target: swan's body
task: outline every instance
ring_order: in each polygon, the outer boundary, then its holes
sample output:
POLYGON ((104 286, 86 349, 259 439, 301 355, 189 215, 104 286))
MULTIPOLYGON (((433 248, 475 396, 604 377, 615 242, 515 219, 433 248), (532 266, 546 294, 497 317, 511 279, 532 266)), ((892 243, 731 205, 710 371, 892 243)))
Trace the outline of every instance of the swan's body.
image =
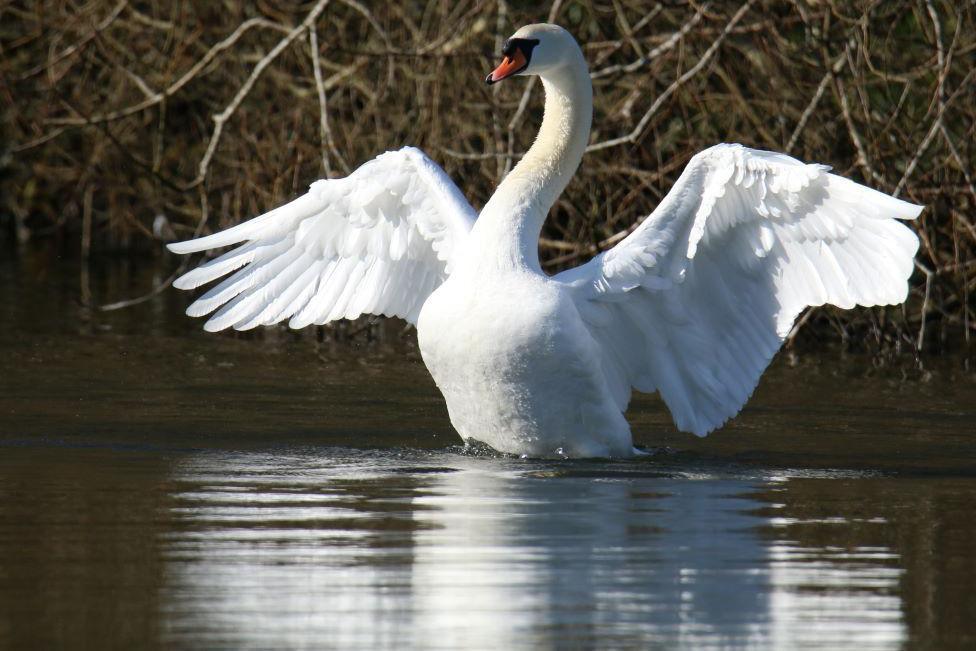
POLYGON ((632 451, 631 431, 620 409, 615 405, 602 374, 600 352, 579 315, 569 291, 560 283, 526 270, 506 270, 482 280, 476 275, 457 272, 432 294, 422 310, 418 324, 418 341, 425 362, 445 398, 452 423, 463 438, 480 440, 501 451, 534 456, 629 456, 632 451))
POLYGON ((293 328, 369 313, 400 316, 416 325, 422 356, 446 401, 452 423, 463 438, 482 441, 501 451, 532 456, 629 456, 633 451, 630 429, 623 415, 633 389, 660 392, 680 428, 704 436, 739 411, 804 306, 831 303, 839 306, 894 304, 904 300, 918 242, 912 232, 892 218, 913 219, 921 209, 784 155, 721 144, 697 154, 659 207, 625 240, 582 266, 550 278, 542 272, 536 249, 545 214, 578 168, 587 143, 592 113, 591 87, 585 60, 571 35, 554 25, 533 25, 520 29, 506 47, 506 61, 488 78, 490 83, 521 72, 541 75, 546 92, 545 114, 539 137, 477 216, 444 172, 418 150, 407 148, 377 157, 346 179, 315 182, 308 194, 275 211, 215 235, 170 247, 181 253, 245 242, 242 246, 184 276, 175 285, 188 289, 245 266, 190 306, 187 314, 202 315, 224 305, 207 323, 207 329, 246 328, 289 320, 293 328))

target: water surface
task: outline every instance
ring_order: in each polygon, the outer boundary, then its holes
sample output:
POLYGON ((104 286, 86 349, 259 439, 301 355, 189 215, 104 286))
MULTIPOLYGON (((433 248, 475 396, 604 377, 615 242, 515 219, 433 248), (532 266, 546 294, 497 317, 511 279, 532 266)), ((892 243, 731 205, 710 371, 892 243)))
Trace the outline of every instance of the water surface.
MULTIPOLYGON (((122 312, 102 313, 83 304, 78 279, 44 254, 18 253, 0 265, 0 648, 397 648, 795 648, 828 649, 973 648, 976 644, 976 518, 976 379, 962 356, 877 365, 870 357, 826 352, 783 356, 773 366, 742 416, 705 440, 677 433, 659 400, 637 399, 629 413, 637 439, 656 453, 635 461, 536 461, 507 458, 462 448, 407 333, 394 321, 344 342, 279 331, 239 338, 208 335, 180 314, 186 297, 170 292, 122 312)), ((101 303, 138 294, 168 272, 164 258, 154 265, 123 261, 90 271, 88 294, 101 303)))

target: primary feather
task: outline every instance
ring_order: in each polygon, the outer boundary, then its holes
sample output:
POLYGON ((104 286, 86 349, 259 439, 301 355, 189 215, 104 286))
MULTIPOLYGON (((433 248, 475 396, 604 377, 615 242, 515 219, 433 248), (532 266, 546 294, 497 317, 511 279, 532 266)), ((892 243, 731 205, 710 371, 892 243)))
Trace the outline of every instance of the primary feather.
POLYGON ((458 243, 468 232, 477 216, 447 175, 420 150, 409 147, 386 153, 365 164, 345 179, 315 181, 308 193, 283 206, 227 230, 203 238, 169 245, 175 253, 190 253, 232 245, 240 246, 177 278, 175 288, 191 289, 233 273, 190 305, 186 314, 201 317, 216 311, 204 326, 209 332, 230 328, 244 330, 287 320, 294 329, 344 318, 353 319, 365 313, 400 317, 414 324, 428 294, 450 273, 458 243))
POLYGON ((679 428, 703 436, 739 411, 756 386, 761 375, 803 308, 828 303, 846 308, 900 303, 905 299, 919 239, 896 219, 915 219, 921 208, 828 173, 828 167, 803 163, 785 155, 732 145, 718 145, 695 155, 661 205, 627 238, 586 264, 555 277, 570 287, 582 316, 603 351, 604 370, 621 410, 627 407, 632 387, 645 392, 660 391, 679 428))

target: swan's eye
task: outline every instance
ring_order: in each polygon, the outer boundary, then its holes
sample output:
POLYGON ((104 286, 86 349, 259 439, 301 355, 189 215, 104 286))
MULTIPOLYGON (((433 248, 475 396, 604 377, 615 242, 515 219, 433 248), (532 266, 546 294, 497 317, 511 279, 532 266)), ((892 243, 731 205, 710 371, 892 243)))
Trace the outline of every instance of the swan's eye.
POLYGON ((513 38, 506 41, 502 49, 503 61, 486 79, 487 84, 491 84, 519 73, 528 68, 531 55, 534 48, 539 43, 539 39, 529 39, 513 38))
POLYGON ((516 51, 521 51, 527 60, 531 58, 531 54, 533 50, 539 43, 539 39, 510 38, 506 40, 502 47, 501 54, 509 58, 514 58, 516 51))

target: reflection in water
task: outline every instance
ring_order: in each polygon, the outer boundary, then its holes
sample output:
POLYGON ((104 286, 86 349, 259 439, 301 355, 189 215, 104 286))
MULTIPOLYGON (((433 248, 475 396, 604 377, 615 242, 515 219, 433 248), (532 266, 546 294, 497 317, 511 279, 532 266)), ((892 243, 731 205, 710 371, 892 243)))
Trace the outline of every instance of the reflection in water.
MULTIPOLYGON (((629 415, 640 442, 680 450, 675 456, 625 463, 549 463, 465 457, 444 450, 459 441, 410 337, 389 321, 388 336, 355 347, 274 329, 233 337, 212 337, 182 315, 186 297, 167 291, 126 311, 102 312, 78 303, 77 261, 57 263, 57 252, 0 252, 0 482, 0 648, 424 648, 587 647, 784 648, 976 648, 975 474, 976 376, 968 359, 948 357, 876 368, 867 357, 818 352, 797 361, 780 355, 746 409, 746 415, 704 440, 678 434, 660 401, 636 396, 629 415)), ((139 295, 172 272, 173 260, 161 257, 157 266, 93 260, 89 291, 97 304, 139 295)))
POLYGON ((418 627, 430 634, 419 646, 440 641, 450 647, 466 646, 477 640, 498 640, 497 648, 509 647, 527 639, 556 645, 569 639, 589 645, 681 641, 697 647, 753 644, 761 639, 767 615, 766 579, 761 570, 764 552, 756 535, 747 529, 757 520, 744 512, 750 502, 734 495, 750 489, 746 482, 714 480, 696 481, 665 476, 617 477, 611 468, 603 477, 573 476, 572 472, 534 478, 472 470, 445 476, 437 491, 419 501, 438 508, 420 513, 419 518, 442 526, 418 532, 414 589, 425 597, 425 620, 418 627))
POLYGON ((789 481, 684 476, 635 470, 651 464, 540 465, 452 456, 413 458, 410 467, 393 457, 252 454, 193 456, 181 463, 174 477, 180 487, 173 510, 181 525, 165 539, 166 582, 162 597, 167 642, 230 648, 270 646, 356 648, 495 648, 679 644, 689 648, 748 647, 775 648, 857 646, 866 649, 900 647, 906 636, 897 589, 900 572, 891 562, 898 558, 886 546, 850 552, 787 539, 791 526, 765 498, 788 499, 789 481))
POLYGON ((773 636, 779 648, 847 648, 853 640, 862 648, 896 648, 904 640, 907 632, 902 620, 901 599, 896 591, 902 570, 878 564, 898 558, 885 548, 860 548, 849 551, 837 548, 817 548, 786 541, 771 546, 769 563, 771 574, 772 610, 781 615, 775 618, 773 636))
POLYGON ((341 647, 390 648, 406 634, 401 629, 406 622, 395 614, 406 600, 410 568, 411 514, 400 506, 423 483, 406 473, 377 482, 382 475, 315 458, 250 454, 225 457, 202 455, 180 465, 177 476, 181 489, 175 509, 184 526, 170 534, 165 547, 170 579, 164 595, 169 640, 237 649, 258 646, 290 648, 333 642, 341 647))

